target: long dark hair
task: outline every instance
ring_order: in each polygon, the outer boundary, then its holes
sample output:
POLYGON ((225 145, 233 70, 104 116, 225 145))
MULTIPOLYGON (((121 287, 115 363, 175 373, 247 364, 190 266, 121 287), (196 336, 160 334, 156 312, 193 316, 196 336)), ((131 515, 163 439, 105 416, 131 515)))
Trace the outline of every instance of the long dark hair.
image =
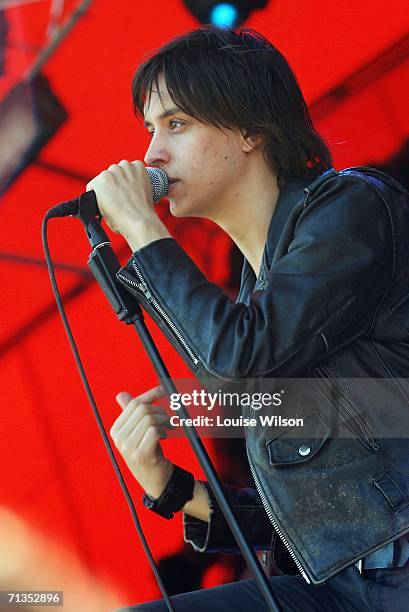
POLYGON ((132 94, 135 113, 142 118, 144 105, 153 87, 159 92, 158 79, 163 74, 170 97, 181 111, 203 122, 220 127, 231 128, 238 127, 245 136, 262 136, 265 159, 280 181, 315 177, 331 166, 331 154, 323 139, 314 128, 307 107, 296 78, 284 56, 262 35, 246 28, 237 32, 228 29, 205 26, 171 40, 138 67, 132 83, 132 94))

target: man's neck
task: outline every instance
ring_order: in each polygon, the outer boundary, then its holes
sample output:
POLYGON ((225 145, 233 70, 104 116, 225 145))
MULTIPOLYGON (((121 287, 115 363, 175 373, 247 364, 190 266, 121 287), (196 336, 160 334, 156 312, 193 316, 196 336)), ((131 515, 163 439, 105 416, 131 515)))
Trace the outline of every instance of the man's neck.
POLYGON ((279 189, 276 176, 269 172, 257 176, 255 181, 250 179, 244 182, 243 186, 234 202, 225 208, 222 217, 213 220, 224 229, 235 243, 248 261, 258 277, 259 273, 270 222, 275 209, 279 194, 279 189))

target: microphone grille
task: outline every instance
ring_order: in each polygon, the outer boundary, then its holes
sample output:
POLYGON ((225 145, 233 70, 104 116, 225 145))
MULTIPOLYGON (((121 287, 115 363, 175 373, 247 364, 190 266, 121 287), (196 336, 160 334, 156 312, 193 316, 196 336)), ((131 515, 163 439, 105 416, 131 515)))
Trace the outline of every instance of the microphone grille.
POLYGON ((163 197, 167 196, 169 183, 168 178, 164 170, 158 168, 146 167, 150 180, 152 187, 153 200, 155 204, 160 201, 163 197))

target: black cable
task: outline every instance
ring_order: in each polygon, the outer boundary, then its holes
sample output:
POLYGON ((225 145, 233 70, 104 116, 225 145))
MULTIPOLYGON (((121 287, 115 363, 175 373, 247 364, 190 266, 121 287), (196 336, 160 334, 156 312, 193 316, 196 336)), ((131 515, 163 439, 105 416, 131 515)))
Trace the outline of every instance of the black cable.
MULTIPOLYGON (((120 264, 110 245, 109 239, 100 224, 100 217, 94 192, 88 192, 81 195, 77 201, 63 202, 49 211, 44 222, 45 226, 50 218, 76 214, 85 226, 87 237, 93 249, 88 262, 89 267, 120 320, 129 325, 133 323, 168 396, 177 390, 143 320, 143 315, 138 301, 130 298, 128 293, 119 286, 116 277, 120 264)), ((250 546, 225 495, 222 484, 194 427, 189 425, 186 419, 183 427, 209 482, 218 503, 224 515, 271 612, 279 612, 279 607, 270 583, 261 568, 254 551, 250 546)), ((165 589, 158 579, 161 590, 170 609, 168 598, 165 589)), ((82 377, 89 396, 90 391, 84 374, 82 377)), ((189 416, 183 405, 180 409, 182 416, 189 416)), ((68 326, 63 309, 59 307, 61 315, 68 326)), ((81 373, 82 367, 78 357, 77 364, 81 373)), ((136 516, 134 520, 138 528, 136 516)), ((92 405, 92 395, 90 401, 92 405)))
POLYGON ((75 341, 67 318, 56 281, 55 272, 48 245, 47 230, 48 220, 53 217, 47 213, 44 218, 42 224, 42 238, 43 246, 51 283, 59 312, 73 352, 75 361, 89 401, 107 452, 124 495, 131 512, 132 518, 144 549, 161 592, 170 612, 175 612, 175 608, 170 600, 160 575, 155 561, 151 552, 137 515, 135 506, 126 484, 112 448, 92 392, 85 373, 75 341))

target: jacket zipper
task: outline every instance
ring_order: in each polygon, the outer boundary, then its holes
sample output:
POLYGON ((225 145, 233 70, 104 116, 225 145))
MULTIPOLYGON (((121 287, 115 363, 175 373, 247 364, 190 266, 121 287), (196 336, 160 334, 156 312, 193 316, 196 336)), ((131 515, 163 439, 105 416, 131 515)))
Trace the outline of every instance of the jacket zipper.
MULTIPOLYGON (((344 394, 340 386, 329 371, 325 368, 316 368, 315 371, 323 374, 323 378, 328 378, 333 384, 339 393, 338 401, 340 406, 345 410, 355 423, 356 426, 355 431, 364 443, 372 449, 379 451, 380 447, 379 443, 376 441, 376 437, 374 433, 367 424, 363 421, 354 405, 352 403, 344 394)), ((328 398, 324 395, 325 398, 328 402, 328 398)), ((349 426, 347 422, 345 426, 349 426)), ((332 405, 331 401, 329 400, 331 405, 332 405)))
POLYGON ((137 275, 140 280, 140 284, 129 279, 119 272, 118 276, 128 284, 135 287, 142 292, 146 299, 152 306, 166 323, 178 340, 195 365, 198 365, 199 361, 188 344, 187 342, 178 329, 156 299, 150 292, 142 274, 140 270, 137 266, 134 261, 132 263, 137 275))
POLYGON ((310 584, 310 581, 294 551, 291 547, 287 539, 284 535, 280 528, 277 524, 275 520, 271 510, 266 497, 259 481, 255 471, 247 448, 247 453, 249 464, 254 481, 261 500, 269 519, 280 538, 286 548, 301 574, 307 583, 310 584))
MULTIPOLYGON (((196 366, 199 362, 188 344, 178 329, 171 320, 154 296, 150 292, 142 274, 140 270, 133 260, 132 264, 141 283, 137 283, 129 279, 122 274, 118 273, 121 279, 130 285, 135 287, 142 292, 146 299, 154 308, 157 312, 166 322, 173 333, 178 339, 196 366)), ((309 585, 310 581, 294 551, 275 520, 263 490, 258 480, 249 455, 247 451, 250 469, 258 492, 264 508, 275 530, 279 536, 301 574, 309 585)))

